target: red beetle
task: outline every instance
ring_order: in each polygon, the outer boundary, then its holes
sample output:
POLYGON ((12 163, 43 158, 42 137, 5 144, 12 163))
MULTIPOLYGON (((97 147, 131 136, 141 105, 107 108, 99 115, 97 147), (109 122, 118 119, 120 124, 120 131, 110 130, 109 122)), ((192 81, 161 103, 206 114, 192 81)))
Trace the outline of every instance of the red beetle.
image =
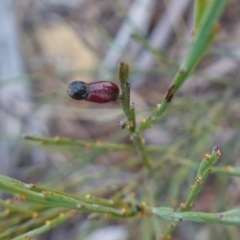
POLYGON ((85 100, 91 102, 102 103, 106 103, 112 101, 116 101, 117 98, 119 93, 119 89, 117 85, 111 82, 105 81, 101 81, 90 83, 86 83, 82 81, 74 81, 68 86, 68 90, 67 91, 70 97, 76 100, 85 100))

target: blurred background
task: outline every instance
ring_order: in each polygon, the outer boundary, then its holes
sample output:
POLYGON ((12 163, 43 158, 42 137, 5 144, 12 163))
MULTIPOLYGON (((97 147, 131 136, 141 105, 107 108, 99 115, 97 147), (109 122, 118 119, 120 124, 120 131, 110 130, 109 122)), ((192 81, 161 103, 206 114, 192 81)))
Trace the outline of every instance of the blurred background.
MULTIPOLYGON (((135 103, 138 122, 149 114, 156 104, 161 102, 177 70, 187 51, 192 38, 191 33, 193 26, 193 1, 187 0, 44 0, 29 1, 0 0, 0 173, 28 182, 40 183, 49 187, 76 192, 117 184, 125 185, 131 181, 137 170, 136 166, 128 170, 114 167, 119 164, 137 156, 133 153, 113 153, 105 154, 75 147, 45 147, 30 143, 22 139, 23 134, 47 137, 60 136, 91 141, 107 141, 119 143, 130 143, 128 132, 119 128, 116 123, 125 118, 118 103, 98 104, 71 100, 66 92, 68 84, 75 80, 90 82, 101 80, 109 80, 118 84, 118 64, 122 61, 130 65, 131 100, 135 103)), ((219 164, 239 166, 240 159, 240 0, 231 0, 221 20, 222 30, 214 45, 193 74, 180 91, 170 107, 155 126, 144 133, 145 143, 156 145, 163 149, 162 154, 156 153, 151 156, 154 161, 165 161, 169 159, 176 165, 167 165, 164 171, 153 176, 156 181, 161 181, 160 186, 154 186, 162 193, 170 194, 166 188, 172 177, 179 173, 176 157, 199 162, 207 151, 211 150, 214 145, 218 144, 224 153, 219 164)), ((100 239, 111 240, 140 239, 141 226, 138 220, 91 222, 83 214, 37 239, 100 239)), ((203 211, 222 211, 239 204, 240 189, 239 178, 212 177, 198 201, 197 208, 203 211)), ((195 239, 211 239, 211 231, 215 230, 220 239, 229 239, 225 233, 231 231, 217 227, 211 227, 184 223, 176 235, 176 239, 195 239)), ((177 197, 179 203, 185 199, 186 187, 177 197)), ((156 205, 167 203, 169 199, 162 197, 156 205)), ((186 178, 181 184, 188 186, 192 180, 186 178)), ((191 172, 187 177, 194 177, 195 172, 191 172)))

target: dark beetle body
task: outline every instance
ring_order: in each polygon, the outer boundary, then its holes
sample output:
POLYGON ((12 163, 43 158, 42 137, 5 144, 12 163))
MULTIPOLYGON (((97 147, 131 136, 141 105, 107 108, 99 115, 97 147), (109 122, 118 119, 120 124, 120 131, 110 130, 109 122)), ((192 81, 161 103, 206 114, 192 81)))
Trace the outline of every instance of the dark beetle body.
POLYGON ((102 103, 106 103, 112 101, 116 101, 117 98, 119 93, 119 89, 117 85, 111 82, 103 81, 97 81, 99 82, 89 83, 88 86, 88 93, 86 97, 86 100, 92 102, 102 103))
POLYGON ((116 101, 117 98, 119 93, 119 89, 117 85, 111 82, 105 81, 100 81, 91 83, 87 83, 80 81, 73 81, 69 86, 67 91, 70 97, 76 100, 83 100, 83 99, 87 101, 99 103, 106 103, 112 101, 116 101))

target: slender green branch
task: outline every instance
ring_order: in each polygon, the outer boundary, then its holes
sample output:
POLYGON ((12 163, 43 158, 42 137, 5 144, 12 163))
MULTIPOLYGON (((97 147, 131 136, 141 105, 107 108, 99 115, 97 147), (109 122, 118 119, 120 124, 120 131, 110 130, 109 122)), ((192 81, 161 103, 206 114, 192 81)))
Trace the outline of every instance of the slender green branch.
POLYGON ((133 142, 140 156, 140 157, 145 165, 146 166, 150 169, 152 168, 152 164, 147 154, 146 150, 145 141, 141 136, 140 134, 136 133, 135 133, 131 135, 131 139, 133 142))
POLYGON ((134 105, 130 103, 130 85, 128 81, 129 71, 129 67, 127 64, 121 63, 119 69, 119 78, 121 86, 122 95, 119 98, 123 111, 127 119, 128 123, 127 122, 127 127, 131 133, 131 137, 130 138, 133 142, 137 150, 140 157, 145 165, 150 169, 152 166, 151 162, 147 155, 147 152, 144 139, 142 137, 137 131, 136 133, 136 125, 135 112, 134 105))
MULTIPOLYGON (((214 147, 211 154, 206 154, 201 163, 198 169, 197 175, 195 179, 195 183, 191 186, 191 191, 187 198, 186 202, 180 204, 180 209, 179 207, 178 212, 183 212, 190 211, 194 206, 194 202, 199 193, 202 188, 203 184, 205 181, 208 175, 211 171, 212 166, 217 162, 221 155, 221 152, 217 146, 215 147, 214 147)), ((177 221, 174 221, 169 228, 165 231, 164 235, 165 237, 170 235, 174 230, 177 227, 178 223, 177 221)))
MULTIPOLYGON (((53 210, 52 210, 43 214, 39 214, 34 217, 31 218, 20 225, 15 225, 14 227, 10 228, 9 228, 1 233, 0 234, 0 239, 12 239, 22 234, 31 229, 40 227, 42 225, 47 221, 58 216, 62 213, 62 214, 67 211, 69 211, 71 210, 55 209, 53 210)), ((38 235, 41 234, 40 232, 38 235)))
POLYGON ((64 213, 60 213, 58 216, 51 219, 45 221, 45 223, 41 226, 21 235, 17 237, 13 238, 13 240, 24 240, 33 238, 38 236, 43 233, 44 233, 57 226, 63 223, 67 220, 71 218, 74 212, 75 211, 70 211, 72 212, 64 213))
MULTIPOLYGON (((82 147, 86 149, 93 149, 111 151, 134 151, 134 149, 132 146, 121 144, 116 144, 108 142, 93 142, 81 140, 76 140, 60 137, 51 138, 41 137, 36 136, 24 135, 24 138, 32 142, 36 142, 42 145, 59 146, 77 146, 82 147)), ((153 146, 146 146, 146 151, 149 152, 164 152, 166 151, 166 147, 157 146, 151 145, 153 146)), ((132 116, 130 117, 134 119, 135 119, 135 111, 131 111, 132 116)), ((134 126, 137 123, 135 122, 134 126)))
POLYGON ((139 127, 138 131, 141 132, 153 125, 157 120, 169 106, 174 97, 191 73, 195 68, 206 52, 210 46, 220 30, 220 25, 216 24, 227 3, 227 0, 213 0, 208 4, 207 3, 206 8, 201 16, 201 21, 198 28, 187 55, 186 56, 173 80, 171 85, 168 90, 161 104, 158 104, 151 114, 139 127))
POLYGON ((194 9, 194 32, 196 32, 199 27, 199 26, 201 22, 201 20, 203 16, 203 14, 206 8, 207 3, 208 4, 207 0, 195 0, 194 9))
MULTIPOLYGON (((210 173, 213 174, 220 174, 224 175, 240 177, 240 167, 238 167, 227 165, 229 166, 223 166, 215 167, 217 166, 212 167, 210 173)), ((187 159, 179 158, 178 157, 174 155, 173 158, 174 163, 190 168, 194 170, 198 169, 198 167, 197 163, 191 161, 187 159)), ((154 149, 151 149, 152 150, 155 150, 155 146, 154 149)), ((149 150, 150 151, 150 148, 149 150)))
POLYGON ((221 151, 217 148, 219 147, 214 147, 211 154, 206 154, 201 163, 198 170, 194 185, 193 185, 190 193, 184 205, 180 210, 183 211, 187 211, 192 209, 194 202, 196 198, 201 190, 204 183, 208 175, 211 171, 212 166, 217 162, 221 155, 221 151))
POLYGON ((238 226, 240 225, 240 209, 235 209, 224 212, 218 213, 212 213, 192 212, 174 212, 172 208, 165 208, 161 207, 159 208, 155 208, 153 209, 153 213, 162 217, 172 220, 176 222, 177 221, 179 222, 184 220, 189 221, 200 223, 205 223, 212 224, 238 226))
MULTIPOLYGON (((31 184, 26 184, 9 177, 2 175, 0 175, 0 182, 10 183, 15 186, 19 186, 25 189, 30 189, 35 192, 40 193, 41 193, 45 192, 47 195, 48 191, 49 193, 53 193, 69 197, 70 195, 66 193, 58 191, 54 191, 50 189, 43 187, 39 185, 31 184)), ((90 194, 79 194, 75 195, 72 195, 72 197, 76 198, 76 199, 87 203, 94 204, 99 204, 103 206, 123 206, 126 204, 124 203, 116 202, 110 199, 110 200, 98 197, 95 197, 90 194)), ((29 213, 33 214, 33 212, 29 210, 22 209, 18 209, 18 207, 15 207, 3 201, 0 201, 0 205, 4 206, 9 209, 23 212, 24 213, 29 213)))
POLYGON ((11 199, 6 199, 8 200, 4 201, 0 199, 0 206, 1 206, 7 209, 8 210, 6 214, 9 215, 11 213, 19 213, 33 215, 34 213, 35 212, 31 210, 22 206, 13 205, 13 203, 11 199))
POLYGON ((131 112, 134 112, 134 108, 131 108, 130 103, 130 83, 126 80, 128 80, 129 72, 129 67, 127 64, 121 63, 119 69, 119 78, 121 87, 121 91, 122 93, 119 99, 124 113, 129 123, 128 127, 131 132, 133 133, 135 130, 134 126, 136 125, 135 120, 135 116, 134 118, 132 117, 136 115, 131 112))
POLYGON ((39 143, 43 145, 47 145, 66 146, 78 146, 82 147, 86 149, 95 149, 99 150, 114 151, 112 150, 119 151, 131 151, 135 150, 130 146, 128 146, 121 144, 117 144, 106 142, 92 142, 81 140, 76 140, 60 137, 51 138, 39 137, 26 135, 23 137, 27 140, 34 141, 39 143))
POLYGON ((123 210, 105 206, 99 204, 93 203, 95 204, 87 203, 87 201, 81 201, 74 197, 66 195, 47 190, 40 192, 33 191, 34 187, 28 189, 23 186, 28 185, 23 183, 21 185, 13 183, 15 182, 9 181, 7 182, 1 178, 3 176, 0 176, 0 189, 4 191, 16 194, 20 194, 20 199, 24 201, 26 200, 29 201, 42 204, 53 207, 63 207, 71 209, 102 213, 108 214, 111 216, 124 218, 133 216, 137 214, 136 210, 128 209, 123 210))
MULTIPOLYGON (((203 184, 205 181, 208 175, 211 171, 212 166, 217 162, 221 155, 221 152, 217 146, 215 147, 214 147, 211 154, 206 153, 198 169, 197 175, 195 179, 195 183, 191 186, 191 191, 187 198, 186 202, 180 204, 180 209, 179 207, 178 212, 183 212, 190 211, 194 206, 194 202, 199 193, 202 188, 203 184)), ((165 232, 163 235, 163 237, 171 236, 171 234, 178 225, 179 221, 173 221, 171 225, 165 232)), ((153 210, 153 213, 157 214, 159 213, 157 209, 153 210)), ((167 208, 166 212, 167 211, 173 212, 173 210, 168 208, 167 208)))
POLYGON ((227 166, 225 167, 213 167, 211 173, 220 174, 232 176, 235 176, 240 177, 240 167, 237 167, 227 166))

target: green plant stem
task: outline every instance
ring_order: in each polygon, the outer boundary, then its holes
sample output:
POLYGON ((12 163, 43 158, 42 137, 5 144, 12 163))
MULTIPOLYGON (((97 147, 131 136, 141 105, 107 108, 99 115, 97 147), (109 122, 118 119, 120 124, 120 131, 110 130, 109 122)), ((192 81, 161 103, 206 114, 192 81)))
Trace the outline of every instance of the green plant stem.
POLYGON ((130 146, 128 146, 121 144, 117 144, 106 142, 92 142, 81 140, 76 140, 60 137, 51 138, 39 137, 26 135, 23 137, 27 140, 34 141, 39 143, 43 145, 47 145, 66 146, 78 146, 82 147, 86 149, 93 149, 111 151, 131 151, 135 150, 130 146))
POLYGON ((131 135, 131 138, 139 154, 140 160, 141 158, 145 166, 147 166, 148 169, 151 169, 152 168, 152 164, 147 154, 146 149, 144 142, 144 140, 141 136, 140 134, 136 133, 135 133, 131 135))
POLYGON ((20 225, 16 225, 13 227, 8 229, 1 233, 0 234, 0 240, 8 239, 12 239, 17 236, 24 233, 30 229, 36 228, 44 224, 46 222, 44 221, 50 220, 56 217, 60 214, 71 210, 55 209, 48 212, 41 215, 41 214, 36 218, 32 218, 29 220, 20 225))
POLYGON ((206 52, 212 43, 219 30, 216 26, 216 24, 227 3, 227 0, 212 0, 208 5, 207 3, 206 8, 201 16, 201 20, 198 28, 189 50, 178 71, 173 80, 171 85, 168 90, 161 104, 158 104, 149 117, 139 126, 138 130, 140 133, 142 132, 156 122, 156 121, 163 113, 169 106, 174 97, 184 83, 195 68, 206 52))
MULTIPOLYGON (((28 135, 23 135, 24 139, 34 142, 36 142, 42 145, 59 146, 77 146, 82 147, 86 149, 93 149, 109 151, 129 151, 131 152, 135 150, 132 146, 128 146, 123 144, 117 144, 106 142, 93 142, 81 140, 76 140, 60 137, 51 138, 41 137, 32 136, 28 135)), ((166 151, 166 147, 156 146, 152 145, 154 146, 146 146, 146 151, 149 152, 164 152, 166 151)), ((133 110, 132 115, 133 113, 132 118, 135 119, 135 113, 133 110)))
POLYGON ((235 176, 240 177, 240 168, 238 167, 227 166, 225 167, 213 167, 211 173, 220 174, 232 176, 235 176))
POLYGON ((203 159, 199 167, 196 178, 194 179, 196 180, 186 201, 183 208, 179 210, 183 211, 187 211, 191 209, 192 209, 192 205, 201 190, 204 183, 208 175, 211 171, 211 167, 218 161, 221 155, 221 153, 218 147, 214 147, 212 151, 211 155, 206 154, 206 155, 203 159))
POLYGON ((18 215, 13 218, 9 218, 7 219, 6 215, 5 217, 5 221, 3 222, 1 222, 0 227, 2 234, 5 231, 23 223, 24 222, 29 220, 29 215, 18 215))
MULTIPOLYGON (((233 176, 240 177, 240 167, 230 166, 230 165, 228 166, 223 166, 215 167, 215 166, 211 168, 211 170, 210 174, 220 174, 229 176, 233 176)), ((174 159, 174 163, 179 164, 186 167, 187 166, 193 170, 198 169, 198 165, 195 163, 189 160, 190 159, 176 158, 178 157, 174 155, 172 158, 174 159)))
MULTIPOLYGON (((0 206, 1 206, 9 210, 11 214, 12 213, 20 213, 27 214, 31 215, 35 213, 32 210, 25 208, 21 206, 19 206, 13 205, 11 201, 9 200, 4 201, 0 199, 0 206)), ((9 214, 8 212, 7 214, 9 214)))
POLYGON ((149 169, 152 167, 151 161, 147 155, 147 152, 144 140, 141 135, 141 134, 136 131, 136 125, 135 112, 134 105, 130 103, 130 85, 128 81, 129 71, 129 67, 127 64, 121 63, 119 69, 119 77, 121 88, 122 95, 118 98, 120 102, 124 113, 128 121, 127 126, 131 134, 130 138, 133 142, 137 151, 145 166, 149 169))
POLYGON ((131 112, 134 112, 134 108, 130 106, 130 83, 127 81, 129 76, 129 67, 127 64, 121 63, 120 62, 119 71, 119 78, 121 89, 122 94, 121 95, 119 98, 123 111, 128 121, 128 123, 127 128, 131 131, 129 132, 134 133, 135 131, 135 130, 134 126, 136 125, 135 120, 135 112, 134 114, 131 112))
POLYGON ((194 31, 198 31, 197 30, 199 27, 205 8, 206 10, 206 5, 208 4, 207 0, 195 0, 194 9, 194 31))
MULTIPOLYGON (((178 212, 183 212, 190 211, 194 206, 194 202, 199 193, 202 188, 203 184, 205 181, 208 175, 211 171, 212 166, 217 162, 221 155, 221 151, 216 147, 218 146, 214 147, 211 153, 212 154, 206 154, 201 163, 198 169, 197 175, 195 179, 195 182, 191 189, 191 191, 186 200, 185 203, 181 204, 179 210, 178 208, 178 212)), ((179 222, 177 221, 173 221, 175 222, 172 222, 170 227, 165 231, 164 235, 165 237, 170 235, 174 230, 177 226, 179 222)), ((153 210, 153 214, 154 213, 158 212, 158 210, 153 210)))
POLYGON ((213 213, 193 212, 174 212, 172 208, 167 208, 162 207, 158 208, 154 208, 153 211, 154 214, 161 216, 174 221, 180 222, 184 220, 200 223, 205 223, 212 224, 238 226, 240 225, 240 209, 233 209, 225 212, 217 213, 213 213))
MULTIPOLYGON (((47 196, 49 192, 51 194, 56 194, 64 196, 69 197, 70 195, 66 193, 54 191, 50 189, 33 184, 26 184, 21 182, 17 180, 6 176, 0 175, 0 181, 7 183, 13 184, 15 186, 19 186, 27 190, 31 189, 33 191, 38 193, 42 193, 44 192, 47 196)), ((103 206, 122 206, 126 204, 124 203, 122 203, 116 202, 110 199, 110 200, 98 197, 95 197, 89 194, 78 194, 73 196, 71 196, 79 200, 87 203, 94 204, 99 204, 103 206)), ((23 209, 22 212, 26 213, 30 213, 32 214, 35 212, 31 212, 33 211, 23 209)), ((12 206, 3 202, 5 201, 2 201, 4 205, 5 206, 9 208, 12 206)), ((18 209, 16 206, 15 208, 18 209)), ((13 209, 14 207, 14 206, 12 207, 13 209)), ((0 204, 1 206, 1 201, 0 204)))
POLYGON ((126 211, 122 211, 122 209, 117 209, 100 205, 101 204, 91 204, 86 201, 81 201, 76 198, 58 193, 48 190, 49 191, 36 192, 30 189, 27 189, 23 186, 28 184, 17 185, 10 181, 7 182, 2 180, 0 175, 0 188, 4 191, 16 194, 20 194, 20 198, 25 201, 25 200, 46 205, 47 206, 56 207, 60 207, 78 210, 83 211, 81 210, 100 213, 109 214, 110 216, 124 218, 133 216, 137 214, 137 211, 132 209, 126 209, 126 211))
POLYGON ((24 240, 33 238, 38 236, 43 233, 48 231, 56 226, 60 225, 61 224, 72 217, 72 214, 75 212, 73 211, 66 213, 60 213, 59 216, 56 217, 50 220, 48 220, 40 227, 36 228, 21 235, 12 239, 13 240, 24 240))

